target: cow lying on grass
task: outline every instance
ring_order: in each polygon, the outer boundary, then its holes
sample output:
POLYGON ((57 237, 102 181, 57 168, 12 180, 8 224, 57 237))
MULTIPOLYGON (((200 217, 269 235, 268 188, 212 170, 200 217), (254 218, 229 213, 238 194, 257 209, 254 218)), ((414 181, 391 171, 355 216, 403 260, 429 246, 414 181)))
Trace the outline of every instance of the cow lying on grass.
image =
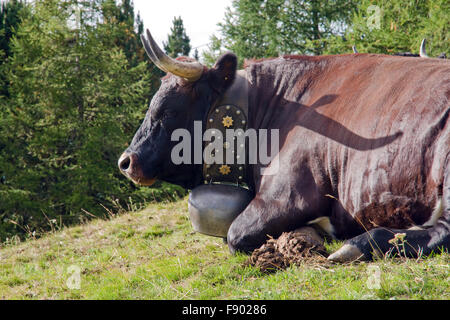
POLYGON ((148 32, 143 41, 149 57, 158 67, 167 72, 140 128, 119 161, 119 169, 137 184, 148 185, 159 179, 191 189, 204 183, 202 164, 188 163, 176 164, 171 161, 171 151, 176 143, 170 138, 176 128, 185 128, 194 134, 194 121, 203 121, 210 108, 233 84, 237 77, 244 77, 248 85, 248 127, 256 129, 278 129, 279 133, 278 172, 263 176, 260 164, 250 165, 251 178, 248 182, 255 196, 229 228, 227 239, 230 251, 251 252, 262 245, 267 239, 306 225, 319 225, 332 237, 348 240, 342 248, 328 258, 334 261, 349 261, 356 258, 371 259, 374 252, 386 253, 394 246, 390 241, 396 233, 405 234, 405 254, 411 257, 449 248, 450 222, 450 61, 434 59, 421 59, 371 54, 350 54, 331 56, 285 56, 252 62, 237 74, 237 57, 231 53, 224 54, 211 69, 187 58, 172 59, 164 54, 148 32))

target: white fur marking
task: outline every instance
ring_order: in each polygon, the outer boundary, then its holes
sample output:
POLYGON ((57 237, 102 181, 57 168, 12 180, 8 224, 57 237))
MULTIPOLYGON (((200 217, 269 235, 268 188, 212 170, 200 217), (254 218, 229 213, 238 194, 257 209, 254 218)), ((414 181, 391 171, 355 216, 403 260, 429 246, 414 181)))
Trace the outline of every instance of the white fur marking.
POLYGON ((429 220, 422 225, 422 226, 426 227, 430 226, 434 226, 435 224, 442 215, 444 210, 442 198, 439 198, 436 204, 435 208, 432 213, 429 220))
POLYGON ((422 227, 414 225, 414 226, 411 227, 406 230, 424 230, 422 227))
POLYGON ((310 225, 314 224, 318 226, 321 229, 334 238, 334 228, 330 221, 329 217, 320 217, 318 218, 308 222, 307 224, 310 225))

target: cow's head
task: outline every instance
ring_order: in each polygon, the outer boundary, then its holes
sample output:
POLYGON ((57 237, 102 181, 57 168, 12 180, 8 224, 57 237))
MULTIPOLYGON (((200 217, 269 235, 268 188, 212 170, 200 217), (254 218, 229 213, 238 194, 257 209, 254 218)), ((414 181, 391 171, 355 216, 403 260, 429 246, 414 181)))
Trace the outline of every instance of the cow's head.
POLYGON ((210 107, 224 92, 233 82, 237 66, 237 59, 234 54, 228 53, 219 58, 214 67, 209 69, 197 62, 185 57, 176 59, 172 59, 163 52, 154 41, 149 31, 147 29, 147 39, 142 36, 142 41, 146 51, 152 62, 167 74, 162 80, 161 86, 153 98, 144 120, 134 137, 130 145, 121 156, 118 162, 121 172, 136 183, 143 185, 151 185, 158 179, 177 184, 187 188, 192 188, 201 183, 201 165, 195 165, 193 159, 194 155, 191 151, 191 164, 175 165, 171 160, 171 151, 178 141, 171 141, 171 137, 174 130, 181 128, 187 129, 191 134, 193 140, 194 121, 203 121, 206 113, 210 107))

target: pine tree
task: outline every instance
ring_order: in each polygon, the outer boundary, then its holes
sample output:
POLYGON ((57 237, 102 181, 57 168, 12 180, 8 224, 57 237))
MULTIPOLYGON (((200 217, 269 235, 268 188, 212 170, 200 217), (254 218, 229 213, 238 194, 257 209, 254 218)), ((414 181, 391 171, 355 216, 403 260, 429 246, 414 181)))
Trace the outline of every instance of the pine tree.
POLYGON ((140 62, 144 61, 145 53, 140 42, 140 36, 143 31, 143 23, 139 15, 135 17, 133 2, 130 0, 123 0, 119 4, 114 0, 105 0, 102 4, 102 14, 105 20, 116 25, 115 36, 115 44, 122 48, 131 66, 135 66, 140 62))
POLYGON ((121 24, 102 15, 103 1, 47 0, 34 2, 33 14, 22 21, 12 42, 8 80, 10 84, 11 99, 0 112, 0 164, 2 181, 0 188, 0 240, 22 230, 16 225, 27 225, 33 230, 40 228, 49 220, 61 218, 64 224, 80 221, 83 209, 97 215, 105 213, 101 206, 112 208, 124 202, 138 190, 121 176, 116 167, 117 158, 126 146, 143 117, 147 108, 145 95, 148 90, 150 77, 145 62, 132 67, 121 47, 117 43, 117 36, 123 30, 121 24), (11 224, 10 219, 18 224, 11 224))
MULTIPOLYGON (((206 50, 202 52, 203 64, 204 62, 206 66, 212 67, 220 56, 225 53, 225 50, 223 42, 225 42, 225 40, 220 39, 217 35, 213 34, 210 38, 210 42, 208 45, 206 50)), ((241 60, 242 62, 242 58, 238 56, 241 60)))
POLYGON ((396 0, 392 1, 382 0, 362 0, 352 20, 352 26, 344 37, 330 37, 327 53, 336 53, 351 52, 351 46, 355 44, 359 52, 394 54, 400 52, 409 52, 418 54, 420 45, 423 38, 428 38, 427 51, 430 56, 437 56, 443 52, 449 52, 450 34, 449 30, 450 20, 450 2, 443 0, 405 1, 396 0))
POLYGON ((199 61, 199 53, 197 47, 194 52, 193 58, 197 61, 199 61))
POLYGON ((427 52, 430 56, 435 57, 443 53, 448 57, 450 56, 450 2, 445 0, 428 0, 427 3, 428 11, 427 16, 422 19, 420 25, 420 31, 418 35, 419 39, 425 38, 428 40, 427 47, 427 52))
POLYGON ((7 2, 2 2, 0 8, 0 100, 2 96, 8 96, 8 88, 7 83, 5 79, 5 74, 6 72, 4 64, 7 62, 11 54, 10 43, 15 31, 21 20, 21 15, 25 13, 22 12, 25 6, 23 2, 19 0, 11 0, 7 2))
POLYGON ((173 27, 171 28, 171 32, 168 36, 168 41, 163 44, 165 50, 168 55, 175 58, 179 56, 189 56, 191 49, 190 43, 190 39, 187 35, 181 17, 174 17, 173 22, 173 27))
POLYGON ((355 7, 355 2, 346 0, 306 1, 264 0, 233 0, 231 8, 227 8, 224 22, 219 24, 220 30, 220 36, 216 36, 210 49, 206 54, 205 59, 209 60, 223 49, 218 49, 218 45, 234 52, 242 59, 247 58, 258 58, 275 56, 286 53, 321 54, 326 48, 327 43, 325 39, 332 35, 344 33, 350 20, 352 11, 355 7))
POLYGON ((19 0, 11 0, 6 2, 2 2, 0 8, 0 50, 3 50, 8 57, 10 54, 10 48, 9 44, 12 37, 14 33, 14 29, 16 29, 21 20, 20 13, 24 7, 24 3, 19 0))

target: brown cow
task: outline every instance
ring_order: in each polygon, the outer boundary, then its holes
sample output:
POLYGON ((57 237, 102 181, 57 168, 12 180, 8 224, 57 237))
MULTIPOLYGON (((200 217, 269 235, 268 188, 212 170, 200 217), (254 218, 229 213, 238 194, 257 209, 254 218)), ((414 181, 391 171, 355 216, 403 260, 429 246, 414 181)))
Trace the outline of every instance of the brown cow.
MULTIPOLYGON (((253 177, 249 182, 255 193, 253 200, 233 222, 228 232, 227 240, 231 251, 250 252, 265 242, 268 235, 275 237, 304 225, 319 224, 333 237, 350 240, 329 259, 336 261, 348 261, 356 258, 371 259, 374 252, 385 253, 393 247, 389 241, 397 233, 406 233, 406 255, 415 256, 449 248, 450 222, 450 64, 447 60, 409 58, 370 54, 350 54, 331 56, 288 56, 251 62, 242 73, 248 83, 248 128, 279 129, 280 149, 277 156, 281 165, 276 175, 262 175, 258 164, 249 167, 253 177)), ((163 79, 161 87, 152 100, 149 111, 131 144, 119 161, 121 171, 136 182, 152 183, 156 178, 192 188, 203 183, 201 166, 193 164, 174 165, 170 160, 171 134, 177 127, 192 130, 192 121, 203 121, 209 109, 231 86, 236 76, 237 60, 235 54, 227 53, 210 70, 197 63, 171 59, 164 55, 147 32, 147 39, 143 40, 150 57, 161 69, 171 72, 163 79)))

